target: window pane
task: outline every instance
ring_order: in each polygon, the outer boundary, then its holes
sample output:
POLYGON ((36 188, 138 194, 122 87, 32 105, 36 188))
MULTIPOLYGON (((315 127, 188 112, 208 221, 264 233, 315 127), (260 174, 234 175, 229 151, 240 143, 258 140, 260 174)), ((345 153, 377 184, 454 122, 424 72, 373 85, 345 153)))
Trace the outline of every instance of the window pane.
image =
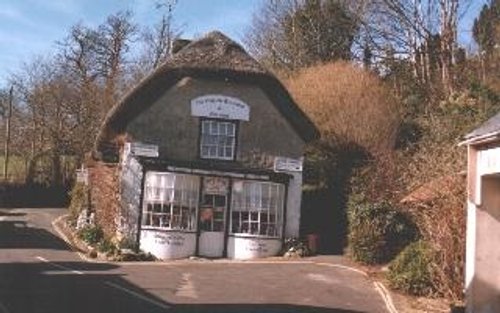
POLYGON ((232 124, 228 124, 227 130, 227 134, 231 136, 234 136, 235 134, 235 125, 231 123, 232 124))
POLYGON ((212 145, 209 149, 209 156, 212 157, 216 157, 217 155, 217 147, 213 146, 212 145))
POLYGON ((218 207, 225 207, 226 205, 226 196, 222 195, 215 195, 214 198, 215 198, 214 203, 215 206, 218 207))
POLYGON ((214 221, 213 223, 213 227, 212 231, 216 231, 219 232, 224 231, 224 225, 223 221, 214 221))
POLYGON ((209 152, 209 148, 207 146, 203 146, 201 151, 201 155, 204 157, 207 157, 209 152))
POLYGON ((223 160, 224 156, 224 150, 222 146, 221 148, 220 144, 217 148, 217 156, 218 158, 222 158, 223 160))

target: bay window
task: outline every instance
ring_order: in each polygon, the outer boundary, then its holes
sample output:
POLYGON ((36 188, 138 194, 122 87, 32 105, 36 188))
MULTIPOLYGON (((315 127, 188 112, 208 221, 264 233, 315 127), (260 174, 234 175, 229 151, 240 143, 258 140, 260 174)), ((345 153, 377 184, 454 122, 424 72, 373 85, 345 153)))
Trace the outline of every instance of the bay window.
POLYGON ((231 234, 244 234, 273 237, 281 237, 281 231, 283 223, 283 217, 285 190, 284 185, 270 182, 248 181, 236 181, 233 183, 232 194, 231 220, 231 234))
POLYGON ((195 231, 197 223, 197 214, 199 198, 199 177, 192 175, 174 173, 156 172, 147 172, 145 179, 145 189, 143 202, 142 225, 151 227, 176 230, 195 231))

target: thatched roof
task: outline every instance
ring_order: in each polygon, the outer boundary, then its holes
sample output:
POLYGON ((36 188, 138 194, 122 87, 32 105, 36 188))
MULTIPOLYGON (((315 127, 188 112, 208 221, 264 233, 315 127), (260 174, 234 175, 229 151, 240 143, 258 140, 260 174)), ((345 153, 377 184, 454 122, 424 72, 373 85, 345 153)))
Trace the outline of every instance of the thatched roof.
POLYGON ((200 39, 189 43, 182 48, 161 66, 129 92, 125 96, 122 100, 113 107, 107 115, 96 140, 96 151, 101 152, 108 143, 117 135, 124 133, 126 126, 133 118, 153 104, 166 90, 185 77, 192 77, 254 84, 262 89, 281 113, 301 137, 307 142, 319 137, 319 133, 315 126, 300 109, 277 78, 261 66, 256 60, 249 56, 243 48, 220 32, 214 31, 200 39))

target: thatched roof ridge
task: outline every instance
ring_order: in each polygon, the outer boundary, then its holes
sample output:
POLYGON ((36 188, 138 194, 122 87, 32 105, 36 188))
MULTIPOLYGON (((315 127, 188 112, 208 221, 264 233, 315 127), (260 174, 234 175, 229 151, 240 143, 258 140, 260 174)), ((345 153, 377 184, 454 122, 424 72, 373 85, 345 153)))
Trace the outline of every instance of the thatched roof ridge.
POLYGON ((184 77, 193 77, 246 83, 258 85, 267 95, 281 113, 286 118, 301 137, 307 142, 319 137, 319 132, 307 116, 303 113, 277 78, 261 66, 257 61, 247 54, 241 46, 218 31, 213 31, 202 38, 186 45, 150 75, 144 79, 134 88, 125 95, 123 99, 114 106, 108 113, 97 137, 95 148, 100 153, 113 137, 124 132, 126 126, 133 118, 146 109, 164 92, 184 77))

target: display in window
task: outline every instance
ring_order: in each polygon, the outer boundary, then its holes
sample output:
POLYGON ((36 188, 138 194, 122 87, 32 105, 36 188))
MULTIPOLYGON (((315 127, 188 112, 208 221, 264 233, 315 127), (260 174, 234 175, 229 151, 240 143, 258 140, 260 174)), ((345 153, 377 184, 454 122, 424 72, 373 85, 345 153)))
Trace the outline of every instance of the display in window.
POLYGON ((283 205, 284 201, 284 186, 280 184, 268 182, 248 181, 235 181, 233 184, 231 216, 231 233, 236 234, 247 234, 260 236, 281 237, 283 205))
POLYGON ((174 229, 190 231, 196 230, 196 222, 198 203, 199 177, 191 175, 155 172, 147 172, 145 179, 145 195, 144 199, 142 224, 145 226, 169 229, 174 229))

